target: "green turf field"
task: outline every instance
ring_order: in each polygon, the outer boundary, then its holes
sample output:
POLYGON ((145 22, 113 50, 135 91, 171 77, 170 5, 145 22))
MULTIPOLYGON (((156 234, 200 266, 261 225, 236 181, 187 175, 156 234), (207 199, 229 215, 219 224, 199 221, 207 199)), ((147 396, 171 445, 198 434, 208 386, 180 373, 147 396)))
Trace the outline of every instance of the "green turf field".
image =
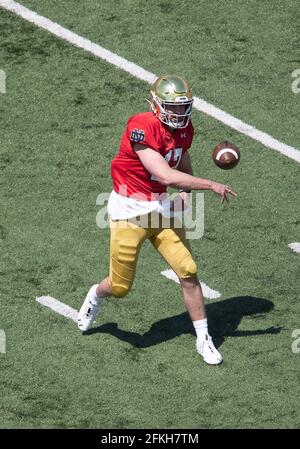
MULTIPOLYGON (((230 184, 238 194, 230 208, 220 206, 218 197, 205 192, 205 230, 203 238, 191 242, 198 265, 200 279, 222 294, 220 300, 206 300, 210 331, 225 361, 220 367, 207 367, 196 353, 194 333, 185 311, 178 286, 159 274, 168 267, 147 242, 143 247, 133 290, 125 299, 107 301, 98 317, 96 327, 83 337, 74 323, 37 304, 35 297, 48 294, 78 310, 89 287, 108 274, 108 232, 96 227, 97 195, 111 190, 110 161, 117 151, 121 135, 128 116, 148 109, 144 98, 149 96, 149 85, 27 23, 22 19, 0 9, 0 69, 7 73, 6 95, 0 95, 0 328, 6 332, 6 354, 0 353, 0 428, 296 428, 300 426, 299 387, 300 353, 292 353, 292 331, 300 328, 300 255, 292 252, 287 244, 300 241, 299 195, 300 176, 298 163, 196 111, 192 117, 196 133, 191 153, 195 175, 230 184), (226 172, 220 170, 210 161, 213 145, 226 138, 241 147, 241 162, 236 169, 226 172)), ((22 1, 22 4, 157 74, 173 72, 190 78, 196 95, 293 147, 300 149, 300 95, 291 93, 292 71, 300 67, 300 14, 297 2, 221 1, 174 2, 133 0, 121 1, 22 1)))

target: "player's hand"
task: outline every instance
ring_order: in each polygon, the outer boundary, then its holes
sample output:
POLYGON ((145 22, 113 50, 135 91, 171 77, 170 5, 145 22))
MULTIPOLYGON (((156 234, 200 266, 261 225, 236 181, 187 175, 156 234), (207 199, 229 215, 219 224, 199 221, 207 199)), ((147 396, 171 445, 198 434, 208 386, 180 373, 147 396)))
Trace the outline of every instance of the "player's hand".
POLYGON ((175 200, 171 200, 170 205, 170 211, 175 213, 184 211, 188 208, 188 204, 189 194, 185 192, 181 192, 173 199, 175 200))
POLYGON ((237 195, 229 186, 225 185, 212 181, 211 188, 211 190, 221 196, 221 203, 222 205, 225 200, 228 204, 229 202, 230 195, 236 197, 237 195))
POLYGON ((179 195, 181 198, 184 204, 184 209, 187 208, 188 208, 189 202, 189 193, 185 192, 180 192, 179 195))

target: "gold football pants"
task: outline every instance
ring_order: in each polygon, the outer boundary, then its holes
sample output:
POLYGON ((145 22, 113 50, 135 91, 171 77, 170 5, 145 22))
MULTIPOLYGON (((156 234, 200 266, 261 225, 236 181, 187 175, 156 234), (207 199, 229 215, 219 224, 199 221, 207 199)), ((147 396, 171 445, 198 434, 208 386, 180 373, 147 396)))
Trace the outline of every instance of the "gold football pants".
POLYGON ((187 278, 195 276, 197 272, 197 267, 192 255, 191 250, 184 227, 179 227, 178 221, 172 220, 168 227, 163 227, 160 222, 159 227, 151 227, 150 218, 153 212, 147 216, 149 216, 148 224, 141 226, 137 225, 136 221, 124 220, 110 221, 110 261, 109 280, 113 296, 118 297, 124 297, 130 290, 134 279, 138 256, 142 245, 145 240, 149 239, 153 246, 163 257, 179 278, 187 278))

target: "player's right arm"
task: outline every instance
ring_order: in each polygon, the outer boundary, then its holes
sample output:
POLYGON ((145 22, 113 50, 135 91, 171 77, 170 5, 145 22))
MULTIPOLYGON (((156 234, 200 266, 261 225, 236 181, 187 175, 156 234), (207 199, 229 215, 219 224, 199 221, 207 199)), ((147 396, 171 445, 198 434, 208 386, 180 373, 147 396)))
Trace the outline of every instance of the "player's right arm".
POLYGON ((228 186, 207 179, 199 178, 172 168, 168 164, 161 154, 141 144, 135 144, 134 149, 143 165, 148 172, 155 176, 156 179, 163 185, 180 189, 195 190, 211 190, 221 196, 223 202, 224 200, 228 201, 228 193, 236 197, 236 193, 228 186))

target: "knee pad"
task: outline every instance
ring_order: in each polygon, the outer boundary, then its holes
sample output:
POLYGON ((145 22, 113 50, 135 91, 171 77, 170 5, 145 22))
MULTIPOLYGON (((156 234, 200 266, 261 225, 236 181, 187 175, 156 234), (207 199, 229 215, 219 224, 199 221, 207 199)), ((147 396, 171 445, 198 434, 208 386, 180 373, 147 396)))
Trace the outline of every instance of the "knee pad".
POLYGON ((122 285, 118 284, 113 284, 111 285, 112 295, 115 297, 120 298, 126 296, 129 292, 131 287, 129 286, 122 285))
POLYGON ((183 264, 181 268, 181 272, 179 277, 185 278, 194 277, 197 273, 197 267, 195 261, 190 257, 189 257, 185 264, 183 264))

